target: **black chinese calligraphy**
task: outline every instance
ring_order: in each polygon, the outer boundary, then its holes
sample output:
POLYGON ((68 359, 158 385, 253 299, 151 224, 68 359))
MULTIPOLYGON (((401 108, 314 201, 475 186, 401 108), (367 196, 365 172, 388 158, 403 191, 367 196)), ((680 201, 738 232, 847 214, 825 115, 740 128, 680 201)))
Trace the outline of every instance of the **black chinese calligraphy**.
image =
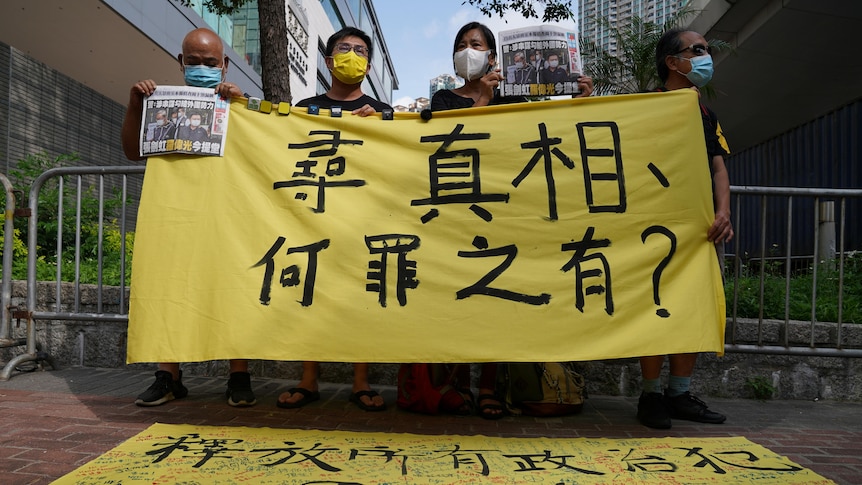
MULTIPOLYGON (((288 255, 298 253, 307 253, 306 273, 303 288, 302 298, 300 302, 302 306, 309 306, 313 303, 314 286, 316 278, 319 252, 329 247, 330 239, 325 239, 308 245, 288 248, 284 254, 288 255)), ((275 271, 275 257, 286 241, 284 237, 279 236, 260 261, 255 264, 250 268, 265 267, 261 286, 260 301, 261 305, 269 305, 271 300, 271 290, 272 282, 275 271)), ((279 277, 279 282, 282 287, 291 287, 300 285, 300 265, 292 264, 282 268, 279 277)))
POLYGON ((261 458, 266 458, 280 456, 277 460, 271 462, 263 463, 263 466, 274 467, 282 465, 295 465, 300 464, 306 461, 310 462, 319 469, 330 472, 338 472, 342 470, 320 459, 322 455, 328 452, 338 452, 339 448, 328 448, 320 447, 321 443, 315 443, 309 448, 305 449, 301 446, 292 446, 297 444, 291 441, 284 441, 285 447, 252 449, 251 453, 266 453, 261 458))
POLYGON ((591 213, 611 212, 618 213, 625 212, 627 205, 624 174, 623 169, 619 128, 615 122, 583 122, 577 124, 583 167, 587 204, 591 213), (601 203, 596 200, 597 191, 593 184, 616 185, 615 189, 609 192, 615 192, 615 200, 608 200, 601 203), (610 140, 610 146, 606 145, 608 136, 610 140), (607 164, 611 166, 612 170, 606 169, 607 164))
POLYGON ((243 443, 243 439, 201 438, 199 434, 194 433, 177 437, 167 437, 174 442, 166 443, 157 443, 153 445, 162 447, 157 449, 146 452, 146 456, 157 456, 153 463, 157 463, 166 459, 175 452, 189 453, 182 457, 201 457, 192 467, 198 469, 214 458, 231 460, 235 457, 231 453, 243 452, 243 448, 230 448, 229 445, 239 445, 243 443))
MULTIPOLYGON (((456 141, 486 140, 490 138, 490 133, 462 133, 464 125, 458 123, 450 133, 441 135, 421 136, 420 143, 442 143, 434 153, 429 156, 429 175, 430 197, 411 201, 411 206, 430 205, 457 204, 469 203, 471 211, 487 222, 492 219, 492 214, 477 204, 485 202, 509 202, 509 193, 481 193, 480 154, 478 149, 472 148, 453 150, 447 150, 456 141)), ((440 214, 436 209, 431 209, 422 219, 424 224, 440 214)))
POLYGON ((462 464, 467 466, 479 464, 481 475, 486 476, 490 475, 490 468, 485 457, 485 453, 499 453, 500 450, 494 449, 462 449, 460 444, 455 444, 452 450, 446 449, 434 450, 434 453, 441 453, 441 456, 451 456, 453 461, 453 469, 458 470, 462 464))
POLYGON ((547 190, 549 213, 549 220, 558 220, 556 193, 556 185, 552 168, 552 154, 561 161, 564 166, 569 169, 574 169, 576 164, 558 147, 550 148, 553 146, 561 143, 562 139, 558 137, 550 138, 547 135, 547 129, 544 122, 538 125, 539 133, 539 140, 529 142, 521 143, 521 149, 536 149, 536 152, 524 168, 512 182, 513 187, 517 187, 534 168, 540 159, 543 160, 543 165, 547 190))
MULTIPOLYGON (((357 179, 337 180, 333 181, 328 179, 343 176, 347 168, 345 156, 337 156, 326 160, 323 175, 313 170, 321 163, 313 158, 320 157, 327 157, 335 155, 340 145, 363 145, 363 140, 341 139, 341 132, 337 130, 313 130, 309 132, 309 136, 322 135, 328 135, 332 138, 325 140, 317 140, 304 143, 292 143, 288 145, 288 149, 300 149, 320 147, 328 144, 329 148, 312 150, 309 154, 310 159, 295 162, 297 170, 292 175, 292 180, 279 181, 273 182, 273 189, 297 187, 317 187, 316 205, 311 209, 316 213, 325 213, 325 189, 329 187, 360 187, 366 184, 365 180, 357 179)), ((304 192, 297 192, 294 197, 299 200, 305 200, 308 194, 304 192)))
POLYGON ((379 293, 378 302, 382 307, 386 307, 387 302, 386 277, 389 264, 388 256, 392 254, 396 255, 396 274, 395 278, 396 292, 396 298, 400 306, 405 306, 407 302, 406 289, 417 289, 419 282, 416 278, 416 261, 407 259, 407 253, 416 250, 420 243, 420 238, 414 235, 398 234, 386 234, 374 236, 365 236, 365 243, 371 255, 380 254, 379 260, 369 260, 367 278, 375 282, 366 284, 366 291, 379 293))
POLYGON ((507 300, 535 305, 545 305, 549 303, 551 298, 551 294, 543 293, 536 295, 530 295, 505 289, 495 288, 487 286, 500 276, 510 266, 517 256, 517 247, 513 245, 502 246, 498 248, 488 249, 488 243, 485 237, 476 236, 473 241, 473 245, 480 251, 459 251, 457 256, 467 258, 485 258, 499 256, 505 256, 504 261, 490 271, 475 283, 456 292, 456 298, 460 300, 477 294, 491 296, 507 300))
POLYGON ((585 302, 585 295, 605 294, 605 310, 608 315, 612 315, 614 311, 614 304, 612 294, 612 287, 610 267, 607 259, 602 252, 587 255, 587 251, 607 247, 611 244, 609 239, 594 240, 593 236, 595 232, 595 227, 588 227, 581 240, 563 244, 560 248, 564 251, 575 251, 570 260, 562 266, 561 271, 567 272, 574 268, 576 307, 582 314, 585 302), (584 280, 588 278, 603 278, 604 285, 600 283, 584 286, 584 280), (600 268, 591 268, 585 264, 594 260, 598 261, 601 266, 600 268))
POLYGON ((400 448, 394 449, 385 445, 379 445, 371 447, 351 449, 348 460, 354 460, 358 457, 362 456, 381 457, 385 458, 385 463, 388 463, 400 457, 401 469, 401 475, 406 476, 408 472, 407 461, 410 455, 404 452, 405 450, 400 448))
POLYGON ((574 455, 552 455, 551 450, 543 450, 543 454, 503 454, 504 457, 514 459, 518 467, 514 472, 534 472, 549 469, 563 469, 589 475, 605 475, 604 472, 577 467, 571 465, 567 463, 567 458, 574 458, 574 455))
MULTIPOLYGON (((647 237, 653 234, 661 234, 667 237, 670 242, 670 246, 667 255, 659 262, 652 275, 653 293, 653 297, 655 305, 661 305, 660 301, 659 288, 661 275, 663 271, 669 263, 676 250, 677 243, 677 239, 675 234, 665 227, 655 225, 649 227, 642 232, 641 237, 642 242, 646 242, 647 237)), ((659 308, 655 313, 662 318, 670 317, 670 313, 667 309, 659 308)))

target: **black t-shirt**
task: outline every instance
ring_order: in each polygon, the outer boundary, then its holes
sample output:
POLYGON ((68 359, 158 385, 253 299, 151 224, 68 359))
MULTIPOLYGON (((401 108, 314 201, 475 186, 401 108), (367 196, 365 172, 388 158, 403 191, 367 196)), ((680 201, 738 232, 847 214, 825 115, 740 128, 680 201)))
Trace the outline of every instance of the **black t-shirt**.
MULTIPOLYGON (((713 157, 719 155, 725 157, 729 154, 720 141, 724 138, 719 126, 717 115, 709 108, 703 104, 699 103, 701 113, 702 121, 708 156, 708 160, 711 168, 711 162, 713 157)), ((668 92, 666 88, 660 87, 655 90, 659 92, 668 92)))
MULTIPOLYGON (((468 108, 473 106, 475 102, 472 98, 460 96, 451 90, 441 90, 436 92, 432 98, 430 106, 431 112, 455 109, 468 108)), ((503 97, 496 93, 495 96, 489 104, 493 105, 515 103, 528 101, 525 97, 516 96, 510 97, 503 97)))
POLYGON ((328 97, 325 93, 317 96, 301 100, 294 106, 301 107, 307 107, 310 105, 316 105, 321 108, 329 109, 333 106, 339 106, 346 111, 352 111, 360 108, 367 104, 374 108, 376 111, 381 112, 385 109, 393 109, 390 105, 379 101, 365 94, 355 100, 345 101, 336 100, 328 97))

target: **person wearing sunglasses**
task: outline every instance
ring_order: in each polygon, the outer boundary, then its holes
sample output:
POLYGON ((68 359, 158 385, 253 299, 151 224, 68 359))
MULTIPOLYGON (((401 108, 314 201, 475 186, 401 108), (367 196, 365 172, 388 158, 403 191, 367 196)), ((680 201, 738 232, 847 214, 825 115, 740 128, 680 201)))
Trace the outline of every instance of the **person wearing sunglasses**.
MULTIPOLYGON (((661 370, 665 359, 665 355, 641 357, 642 391, 638 404, 637 418, 644 426, 666 430, 671 427, 671 419, 679 419, 705 423, 721 424, 727 417, 709 409, 705 402, 690 394, 689 388, 698 353, 670 354, 668 387, 662 392, 661 370)), ((667 91, 679 89, 696 89, 704 86, 712 79, 713 65, 710 48, 705 38, 696 32, 674 29, 665 33, 658 42, 656 52, 656 67, 663 86, 657 91, 667 91)), ((706 235, 707 239, 715 244, 719 263, 723 261, 723 244, 731 240, 734 235, 730 217, 730 186, 724 158, 729 153, 716 114, 700 102, 700 109, 707 149, 709 167, 712 178, 715 218, 706 235)))
MULTIPOLYGON (((326 47, 326 65, 332 75, 332 86, 326 93, 299 101, 295 106, 300 107, 318 106, 318 108, 331 109, 336 106, 355 115, 365 117, 380 111, 393 109, 389 105, 362 93, 361 84, 370 67, 369 62, 372 54, 370 37, 362 30, 352 27, 346 27, 329 37, 326 47)), ((279 395, 276 405, 281 408, 299 408, 320 399, 318 388, 319 363, 308 361, 303 363, 303 369, 300 381, 296 386, 279 395)), ((382 411, 386 409, 385 401, 377 392, 371 389, 368 376, 369 363, 354 363, 354 380, 350 401, 364 411, 382 411)))
POLYGON ((307 107, 311 105, 327 109, 336 106, 355 115, 367 116, 386 109, 392 109, 390 105, 379 101, 363 93, 361 84, 370 68, 370 62, 372 54, 370 37, 363 31, 354 27, 345 27, 328 38, 326 49, 326 66, 332 75, 331 86, 326 93, 299 101, 296 107, 307 107))

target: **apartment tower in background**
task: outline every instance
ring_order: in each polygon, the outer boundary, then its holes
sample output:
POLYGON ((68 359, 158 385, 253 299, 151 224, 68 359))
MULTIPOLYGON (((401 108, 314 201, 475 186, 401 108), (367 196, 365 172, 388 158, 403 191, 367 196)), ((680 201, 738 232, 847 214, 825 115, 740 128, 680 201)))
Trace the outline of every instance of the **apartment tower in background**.
POLYGON ((668 17, 687 4, 689 0, 578 0, 578 22, 581 37, 591 40, 611 54, 615 56, 617 49, 616 41, 607 28, 597 21, 599 17, 607 19, 611 25, 616 27, 626 25, 634 15, 646 21, 663 24, 668 17))

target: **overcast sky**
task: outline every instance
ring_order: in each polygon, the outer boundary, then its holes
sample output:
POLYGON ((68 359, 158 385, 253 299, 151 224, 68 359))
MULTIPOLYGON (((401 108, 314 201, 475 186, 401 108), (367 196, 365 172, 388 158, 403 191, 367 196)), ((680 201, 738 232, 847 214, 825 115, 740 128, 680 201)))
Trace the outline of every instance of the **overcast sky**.
MULTIPOLYGON (((418 97, 428 97, 430 79, 445 73, 454 74, 452 63, 452 48, 457 31, 465 24, 472 21, 484 23, 497 35, 499 31, 541 24, 541 20, 534 18, 528 20, 517 14, 509 14, 504 19, 487 17, 474 7, 462 4, 462 0, 374 0, 373 4, 382 29, 384 38, 392 58, 400 88, 393 92, 393 105, 407 105, 418 97)), ((574 29, 575 20, 555 24, 574 29)), ((572 6, 577 9, 577 1, 572 6)))

